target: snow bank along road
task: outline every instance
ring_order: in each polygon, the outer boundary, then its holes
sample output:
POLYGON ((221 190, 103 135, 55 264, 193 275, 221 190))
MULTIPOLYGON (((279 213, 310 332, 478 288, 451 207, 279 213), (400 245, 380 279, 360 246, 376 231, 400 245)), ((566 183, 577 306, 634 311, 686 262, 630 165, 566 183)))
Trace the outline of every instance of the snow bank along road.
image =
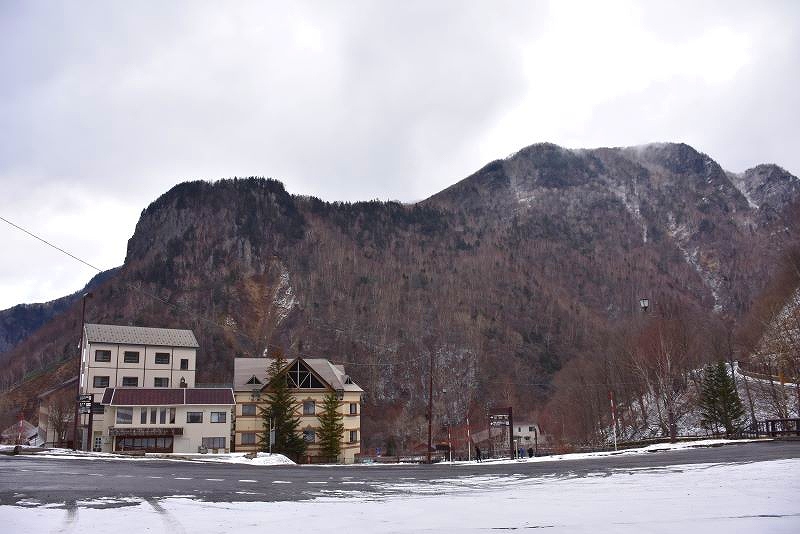
POLYGON ((142 460, 118 461, 36 457, 32 456, 0 457, 0 523, 7 532, 39 532, 113 528, 118 532, 136 531, 207 532, 215 529, 255 531, 292 525, 291 532, 487 532, 499 529, 545 529, 557 532, 673 532, 677 531, 732 532, 799 532, 800 521, 800 442, 763 442, 684 450, 581 458, 576 460, 424 466, 281 466, 259 467, 142 460))

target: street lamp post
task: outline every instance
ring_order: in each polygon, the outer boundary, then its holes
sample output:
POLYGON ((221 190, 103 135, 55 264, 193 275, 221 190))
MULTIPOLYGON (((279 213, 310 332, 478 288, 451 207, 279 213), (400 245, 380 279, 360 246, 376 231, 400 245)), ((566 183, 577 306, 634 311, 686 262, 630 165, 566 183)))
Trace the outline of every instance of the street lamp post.
POLYGON ((81 375, 83 372, 83 342, 85 326, 85 319, 86 299, 94 297, 92 292, 88 292, 82 295, 81 325, 79 347, 79 368, 78 393, 75 400, 75 409, 73 429, 73 451, 77 450, 78 428, 78 421, 80 417, 79 404, 79 396, 81 392, 81 375))

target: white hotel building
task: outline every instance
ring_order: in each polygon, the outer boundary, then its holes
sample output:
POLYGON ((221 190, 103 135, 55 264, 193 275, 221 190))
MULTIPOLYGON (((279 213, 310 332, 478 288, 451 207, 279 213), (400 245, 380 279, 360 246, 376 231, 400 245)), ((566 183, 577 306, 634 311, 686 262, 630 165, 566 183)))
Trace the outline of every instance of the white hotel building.
MULTIPOLYGON (((143 450, 153 452, 197 452, 199 447, 224 450, 230 448, 232 409, 235 403, 232 388, 195 388, 196 353, 199 346, 192 331, 184 330, 93 324, 86 324, 84 329, 79 388, 81 394, 93 394, 95 403, 91 433, 93 450, 107 452, 126 450, 143 450)), ((88 430, 88 416, 83 414, 81 423, 84 436, 88 430)))

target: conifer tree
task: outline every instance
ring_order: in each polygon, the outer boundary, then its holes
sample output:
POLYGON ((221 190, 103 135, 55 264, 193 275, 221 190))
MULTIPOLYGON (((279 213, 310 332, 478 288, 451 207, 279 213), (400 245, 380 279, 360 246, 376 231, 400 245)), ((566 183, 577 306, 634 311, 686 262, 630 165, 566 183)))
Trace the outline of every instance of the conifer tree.
POLYGON ((700 404, 702 418, 701 423, 706 426, 713 426, 716 432, 721 427, 725 430, 726 437, 740 429, 742 419, 744 415, 744 409, 735 386, 735 383, 724 362, 706 365, 702 386, 700 404))
POLYGON ((297 404, 291 394, 288 387, 285 367, 287 363, 280 352, 277 352, 268 371, 268 386, 266 394, 266 407, 262 412, 264 432, 260 444, 262 450, 269 450, 269 437, 270 423, 276 432, 275 443, 272 447, 272 452, 283 454, 298 463, 306 448, 306 444, 298 432, 300 421, 297 415, 297 404))
POLYGON ((341 403, 337 397, 335 392, 331 391, 324 397, 322 405, 322 410, 318 418, 320 425, 318 434, 322 457, 329 462, 337 462, 341 450, 341 441, 344 430, 343 419, 343 415, 339 410, 341 403))

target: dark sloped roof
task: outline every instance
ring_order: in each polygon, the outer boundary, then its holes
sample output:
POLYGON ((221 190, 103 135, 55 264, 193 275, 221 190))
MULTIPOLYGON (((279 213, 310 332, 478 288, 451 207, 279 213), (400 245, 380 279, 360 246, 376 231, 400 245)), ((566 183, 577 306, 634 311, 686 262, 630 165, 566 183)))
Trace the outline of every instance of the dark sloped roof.
POLYGON ((156 328, 125 326, 97 324, 85 324, 87 338, 90 343, 104 343, 159 346, 200 348, 192 330, 156 328))
POLYGON ((189 405, 212 404, 235 404, 232 388, 199 388, 191 389, 183 388, 186 394, 185 403, 189 405))
POLYGON ((235 405, 232 388, 107 388, 103 397, 102 404, 117 406, 154 406, 177 405, 235 405))

